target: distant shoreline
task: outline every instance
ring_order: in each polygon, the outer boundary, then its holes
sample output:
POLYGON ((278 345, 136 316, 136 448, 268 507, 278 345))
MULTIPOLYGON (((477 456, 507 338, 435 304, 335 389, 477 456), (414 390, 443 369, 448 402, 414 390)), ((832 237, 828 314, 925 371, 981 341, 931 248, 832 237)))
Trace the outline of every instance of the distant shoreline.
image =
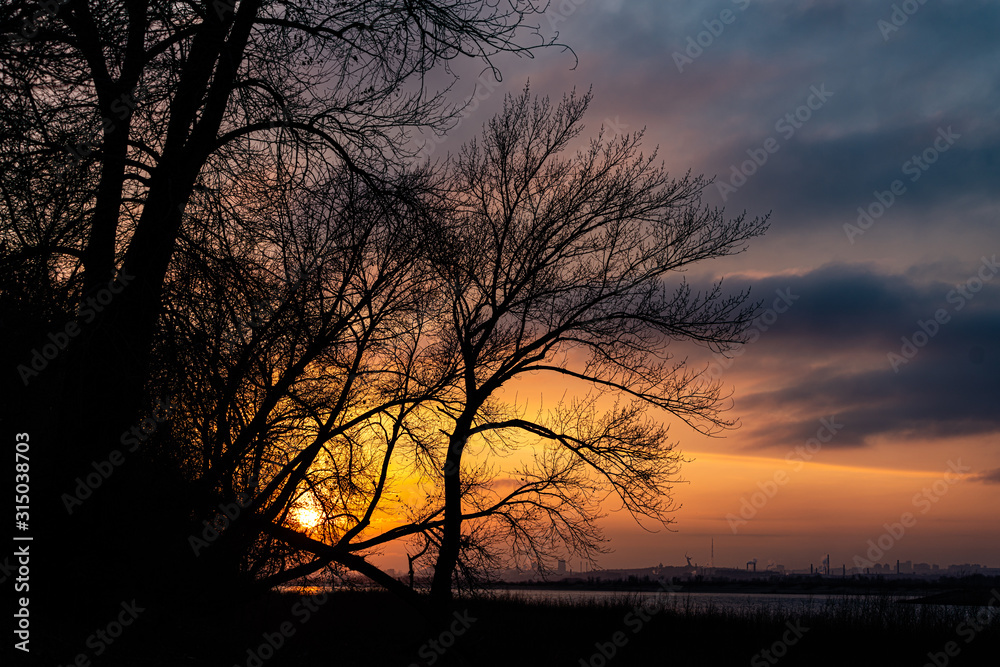
MULTIPOLYGON (((904 576, 887 578, 877 576, 840 578, 815 575, 795 575, 769 578, 693 580, 673 579, 672 583, 680 588, 676 593, 712 593, 736 595, 848 595, 855 596, 878 595, 911 598, 914 603, 926 598, 928 604, 987 604, 993 590, 1000 590, 1000 577, 975 575, 958 578, 945 577, 930 579, 904 576)), ((658 579, 633 577, 613 580, 592 578, 549 581, 534 580, 519 582, 499 581, 483 583, 479 590, 491 592, 515 591, 621 593, 660 592, 662 584, 658 579)), ((304 586, 317 585, 338 589, 338 585, 319 581, 300 584, 304 586)), ((417 589, 422 589, 426 583, 418 580, 417 589)), ((283 587, 287 590, 299 587, 294 584, 283 587)))
MULTIPOLYGON (((862 596, 875 594, 914 598, 900 602, 957 605, 986 605, 993 596, 992 592, 1000 590, 1000 577, 973 577, 957 579, 944 578, 933 580, 910 578, 883 579, 874 577, 859 579, 841 579, 825 577, 784 577, 761 581, 674 581, 681 589, 679 593, 706 593, 760 595, 842 595, 862 596)), ((517 590, 600 592, 653 592, 660 590, 657 582, 620 581, 554 582, 504 582, 492 585, 487 589, 492 591, 517 590)))

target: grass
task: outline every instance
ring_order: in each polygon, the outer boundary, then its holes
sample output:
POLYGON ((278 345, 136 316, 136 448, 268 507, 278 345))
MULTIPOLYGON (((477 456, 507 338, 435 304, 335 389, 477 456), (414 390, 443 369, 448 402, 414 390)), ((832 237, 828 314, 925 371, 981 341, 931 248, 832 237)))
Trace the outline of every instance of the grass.
POLYGON ((94 664, 233 667, 391 667, 472 665, 602 667, 698 665, 925 665, 931 652, 948 658, 947 665, 1000 665, 1000 616, 995 609, 988 626, 970 636, 971 626, 960 625, 979 608, 905 605, 886 595, 855 596, 807 608, 789 609, 773 604, 749 602, 738 607, 699 605, 680 593, 656 611, 642 615, 643 599, 635 593, 597 599, 582 604, 558 599, 527 600, 504 594, 456 600, 453 613, 440 617, 416 613, 386 593, 344 591, 330 594, 324 605, 295 594, 274 594, 249 604, 156 614, 155 610, 123 635, 114 648, 94 664), (291 631, 277 651, 259 650, 268 635, 275 639, 283 624, 291 631), (759 652, 775 647, 782 658, 769 661, 759 652), (945 656, 947 642, 955 642, 958 656, 945 656), (782 637, 796 639, 792 645, 781 647, 782 637), (307 599, 315 609, 305 617, 307 599))

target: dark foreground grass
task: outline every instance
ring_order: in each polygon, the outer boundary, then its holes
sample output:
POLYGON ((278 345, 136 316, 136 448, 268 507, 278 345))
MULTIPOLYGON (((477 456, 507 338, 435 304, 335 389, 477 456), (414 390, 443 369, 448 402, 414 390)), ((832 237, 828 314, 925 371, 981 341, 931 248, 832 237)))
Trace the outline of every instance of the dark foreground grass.
MULTIPOLYGON (((544 666, 803 665, 931 665, 929 654, 938 654, 938 665, 1000 665, 1000 618, 994 611, 990 622, 978 632, 967 621, 981 608, 904 605, 887 596, 862 597, 801 611, 750 603, 738 609, 698 608, 682 595, 659 597, 660 607, 650 611, 635 594, 581 604, 556 601, 526 601, 501 595, 457 600, 453 611, 440 617, 416 612, 385 593, 344 591, 322 597, 276 594, 239 606, 199 607, 167 614, 150 610, 98 658, 85 646, 76 647, 93 658, 93 664, 234 667, 370 667, 534 665, 544 666)), ((58 657, 70 665, 73 647, 62 646, 58 657)))

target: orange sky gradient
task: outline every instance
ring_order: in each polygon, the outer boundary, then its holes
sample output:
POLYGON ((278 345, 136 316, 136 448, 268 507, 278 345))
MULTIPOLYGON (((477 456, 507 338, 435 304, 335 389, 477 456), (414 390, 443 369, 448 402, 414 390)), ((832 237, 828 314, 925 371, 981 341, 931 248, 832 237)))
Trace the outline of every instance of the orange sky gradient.
MULTIPOLYGON (((908 511, 915 518, 877 561, 895 564, 896 560, 941 564, 975 563, 1000 568, 1000 519, 994 509, 1000 504, 1000 485, 982 483, 975 476, 995 465, 974 453, 989 450, 982 438, 910 439, 903 446, 890 440, 876 441, 864 447, 837 448, 836 436, 816 450, 816 443, 777 443, 761 452, 748 451, 748 434, 773 425, 774 415, 742 413, 735 407, 723 416, 740 418, 741 427, 716 437, 706 437, 675 419, 666 418, 683 457, 694 460, 682 466, 681 480, 669 490, 678 507, 669 531, 645 518, 642 529, 618 503, 606 502, 607 517, 601 522, 613 552, 599 557, 599 566, 608 569, 684 564, 686 554, 698 565, 708 565, 714 538, 716 567, 741 567, 756 557, 760 568, 771 562, 793 569, 808 568, 830 554, 832 567, 853 567, 857 557, 868 561, 869 540, 876 542, 908 511)), ((561 378, 534 376, 505 388, 503 396, 533 414, 540 402, 550 407, 560 398, 584 387, 561 378)), ((740 373, 742 365, 755 367, 751 345, 722 379, 733 389, 737 405, 742 389, 766 382, 764 377, 740 373)), ((407 568, 404 547, 392 545, 375 561, 400 570, 407 568)), ((576 571, 581 567, 579 557, 568 564, 576 571)))

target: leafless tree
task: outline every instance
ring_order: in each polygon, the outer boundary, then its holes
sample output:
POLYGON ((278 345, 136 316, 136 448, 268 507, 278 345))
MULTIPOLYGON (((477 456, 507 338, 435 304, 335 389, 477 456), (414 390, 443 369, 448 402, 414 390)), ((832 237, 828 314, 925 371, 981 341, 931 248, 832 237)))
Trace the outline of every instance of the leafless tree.
MULTIPOLYGON (((399 165, 408 158, 407 140, 416 127, 442 132, 458 114, 423 79, 438 64, 464 56, 489 60, 499 52, 529 53, 546 42, 522 31, 542 8, 527 0, 497 4, 480 0, 346 2, 263 0, 51 0, 15 0, 0 7, 0 158, 5 166, 0 181, 1 263, 14 274, 8 282, 16 297, 4 297, 5 318, 18 316, 21 331, 10 368, 22 367, 30 349, 69 319, 80 319, 84 304, 117 278, 129 282, 43 374, 28 374, 29 391, 22 404, 40 427, 38 438, 57 445, 38 452, 49 479, 41 497, 53 499, 44 512, 50 527, 70 541, 105 545, 74 558, 82 571, 132 572, 149 580, 151 546, 190 520, 189 473, 196 469, 206 498, 230 493, 235 471, 252 476, 266 467, 260 446, 268 437, 261 428, 294 397, 302 365, 333 355, 333 344, 355 329, 298 297, 278 308, 277 320, 299 307, 320 349, 295 348, 294 334, 256 328, 242 347, 206 314, 185 310, 195 302, 178 298, 184 285, 201 290, 201 307, 244 312, 247 302, 212 303, 241 294, 258 304, 280 280, 295 283, 300 270, 320 281, 302 261, 278 267, 261 238, 273 229, 225 227, 229 222, 254 220, 251 193, 307 191, 337 183, 330 174, 352 174, 387 212, 413 194, 399 165), (230 341, 201 361, 231 365, 212 390, 187 386, 179 401, 215 406, 211 415, 175 425, 186 435, 199 432, 200 457, 169 451, 145 468, 120 469, 99 496, 68 521, 58 498, 93 461, 104 460, 124 432, 145 416, 154 397, 173 389, 156 383, 177 375, 166 351, 200 334, 200 343, 230 341), (296 349, 280 370, 265 352, 296 349), (267 370, 285 373, 250 390, 248 377, 265 378, 267 370), (143 506, 129 501, 145 492, 157 500, 143 506), (234 391, 241 392, 241 414, 234 408, 234 391), (227 253, 242 261, 222 265, 227 253), (106 553, 123 554, 114 564, 106 553)), ((173 427, 162 426, 156 438, 170 437, 173 427)), ((256 510, 282 506, 262 499, 256 510)))
POLYGON ((449 166, 412 175, 412 196, 422 207, 389 209, 347 170, 335 185, 262 202, 244 242, 199 238, 192 248, 213 248, 228 263, 251 261, 253 243, 265 228, 271 254, 237 275, 310 275, 303 267, 315 266, 322 279, 274 280, 270 288, 224 286, 223 275, 200 278, 197 289, 180 280, 173 302, 211 319, 190 332, 218 331, 211 344, 187 339, 176 348, 216 356, 199 364, 217 377, 192 379, 189 392, 213 395, 190 414, 202 448, 203 479, 217 479, 255 498, 260 550, 249 554, 260 585, 274 585, 334 564, 359 571, 398 593, 413 595, 372 563, 368 557, 395 540, 417 540, 424 558, 435 558, 434 598, 448 600, 456 571, 472 576, 508 560, 544 562, 558 552, 592 556, 604 543, 596 522, 607 494, 615 494, 631 514, 667 525, 673 508, 669 493, 682 459, 653 409, 674 415, 704 433, 734 425, 721 417, 719 389, 667 352, 672 340, 724 347, 739 343, 755 312, 744 293, 724 298, 719 284, 703 295, 665 280, 694 262, 737 252, 765 229, 766 219, 731 218, 699 205, 703 179, 670 179, 654 158, 638 155, 640 135, 595 140, 569 160, 559 156, 579 135, 590 96, 570 96, 555 108, 523 92, 449 166), (498 397, 500 387, 520 376, 545 373, 585 382, 594 390, 531 417, 498 397), (248 313, 253 292, 263 289, 268 315, 248 330, 230 330, 235 313, 220 315, 193 303, 186 307, 183 294, 209 295, 213 288, 234 291, 219 302, 248 313), (289 512, 303 495, 322 508, 325 520, 320 529, 296 525, 289 512), (518 466, 503 468, 504 455, 528 446, 534 453, 518 466), (231 361, 216 357, 227 349, 244 351, 231 361), (409 500, 398 497, 407 484, 419 486, 409 500))
POLYGON ((766 229, 766 218, 727 217, 699 203, 705 179, 669 177, 653 156, 638 153, 641 133, 612 137, 599 134, 568 159, 561 156, 580 134, 590 95, 570 95, 557 105, 531 98, 527 87, 519 97, 507 97, 503 113, 490 120, 481 138, 468 144, 448 167, 453 207, 448 216, 438 217, 430 257, 447 298, 438 318, 442 352, 462 376, 437 405, 447 424, 438 449, 444 508, 431 595, 448 600, 459 556, 474 531, 485 531, 523 555, 539 558, 558 546, 589 555, 600 542, 594 521, 598 491, 613 492, 632 514, 669 524, 669 487, 681 459, 660 422, 646 414, 648 408, 673 416, 705 433, 734 425, 720 416, 720 385, 700 381, 700 372, 668 353, 670 341, 689 341, 721 349, 739 343, 755 312, 745 293, 724 297, 719 283, 706 293, 694 293, 686 282, 667 282, 693 263, 738 252, 766 229), (530 419, 497 395, 502 386, 527 375, 560 377, 589 384, 593 392, 530 419), (483 478, 467 468, 501 448, 534 445, 534 462, 500 479, 483 478))
POLYGON ((97 544, 65 564, 58 554, 48 566, 156 579, 189 548, 182 538, 218 503, 249 502, 244 516, 204 553, 222 571, 237 569, 265 587, 330 566, 353 569, 407 596, 407 588, 372 564, 370 556, 391 542, 414 539, 435 562, 433 594, 447 601, 455 571, 500 563, 500 553, 540 560, 562 548, 588 555, 600 547, 598 494, 614 492, 634 515, 669 522, 669 486, 681 458, 648 408, 668 412, 705 431, 732 425, 719 415, 719 392, 665 352, 671 339, 724 347, 739 342, 752 314, 744 293, 726 299, 718 287, 702 295, 664 282, 691 263, 736 252, 765 228, 765 220, 730 219, 699 204, 703 178, 670 179, 651 157, 637 155, 640 135, 596 139, 572 159, 559 156, 579 136, 589 96, 569 97, 555 108, 526 94, 510 100, 483 136, 442 167, 409 169, 408 139, 415 128, 444 131, 458 114, 423 82, 433 67, 454 58, 525 52, 547 43, 523 32, 544 3, 482 0, 343 2, 102 0, 13 1, 0 8, 0 131, 3 321, 19 321, 14 369, 46 333, 83 314, 84 304, 117 278, 129 281, 50 367, 30 378, 25 411, 39 424, 46 483, 48 525, 76 545, 97 544), (70 520, 57 499, 166 393, 179 403, 168 423, 70 520), (588 382, 595 391, 530 418, 499 398, 502 385, 534 372, 588 382), (496 454, 532 446, 536 457, 519 469, 500 469, 496 454), (303 503, 321 509, 320 525, 302 526, 294 517, 303 503))
MULTIPOLYGON (((412 196, 422 207, 390 209, 347 169, 330 186, 262 202, 245 240, 198 238, 191 248, 214 248, 222 264, 255 261, 241 276, 271 276, 271 287, 226 286, 225 272, 179 281, 170 302, 210 320, 189 328, 179 321, 170 331, 217 332, 210 342, 186 339, 175 348, 215 356, 182 367, 204 367, 211 376, 191 378, 189 393, 208 396, 189 415, 204 480, 225 481, 223 488, 255 497, 257 551, 237 550, 261 585, 273 585, 336 564, 362 573, 405 596, 413 594, 367 558, 394 540, 416 540, 421 557, 435 559, 432 595, 439 603, 449 600, 456 571, 471 577, 505 562, 545 561, 566 551, 591 558, 604 540, 596 522, 610 493, 634 516, 669 525, 673 506, 669 493, 682 459, 655 411, 671 414, 704 433, 734 425, 722 417, 719 388, 667 352, 672 340, 726 348, 739 343, 755 312, 745 293, 723 297, 720 284, 700 294, 665 280, 694 262, 737 252, 766 228, 766 219, 728 218, 699 204, 703 179, 672 179, 638 149, 641 135, 595 139, 569 160, 560 157, 580 134, 590 96, 570 96, 557 106, 531 98, 527 89, 491 121, 481 141, 472 142, 441 172, 421 171, 411 177, 412 196), (500 387, 530 373, 564 376, 594 389, 531 417, 498 396, 500 387), (231 329, 231 319, 249 311, 254 291, 266 296, 268 315, 249 329, 231 329), (289 513, 302 496, 323 509, 322 527, 297 526, 289 513), (221 288, 232 313, 217 313, 183 297, 209 294, 221 288), (506 455, 525 447, 533 453, 515 466, 503 466, 506 455), (251 248, 265 228, 269 253, 255 258, 251 248), (408 484, 420 490, 400 499, 408 484), (298 272, 302 280, 274 278, 298 272)), ((210 274, 198 251, 193 262, 210 274)), ((236 219, 222 228, 239 229, 236 219)))

